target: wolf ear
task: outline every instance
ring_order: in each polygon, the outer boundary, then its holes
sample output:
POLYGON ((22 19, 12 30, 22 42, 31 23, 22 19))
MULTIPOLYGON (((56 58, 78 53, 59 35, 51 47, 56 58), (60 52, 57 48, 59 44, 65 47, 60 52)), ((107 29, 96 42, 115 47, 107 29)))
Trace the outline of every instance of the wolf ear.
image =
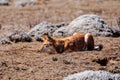
POLYGON ((45 41, 46 40, 52 42, 55 40, 50 36, 48 35, 50 34, 45 33, 47 34, 42 35, 43 40, 45 41))
POLYGON ((42 37, 43 41, 46 41, 47 40, 47 36, 45 35, 40 36, 42 37))
POLYGON ((47 40, 51 42, 54 42, 54 40, 51 36, 47 35, 45 36, 47 36, 47 40))

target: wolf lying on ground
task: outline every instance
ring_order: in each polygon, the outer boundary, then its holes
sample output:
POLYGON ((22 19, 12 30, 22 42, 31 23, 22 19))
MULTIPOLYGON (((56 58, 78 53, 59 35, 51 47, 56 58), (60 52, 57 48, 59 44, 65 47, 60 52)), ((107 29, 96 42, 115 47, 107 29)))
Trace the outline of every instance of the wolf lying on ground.
POLYGON ((58 53, 62 53, 67 50, 76 51, 92 50, 100 50, 104 47, 101 45, 96 45, 95 47, 94 43, 94 39, 92 35, 90 34, 92 33, 85 33, 87 34, 79 33, 74 33, 73 35, 68 37, 62 38, 54 38, 50 36, 47 34, 46 34, 42 36, 43 40, 43 42, 39 49, 40 52, 51 52, 52 50, 52 52, 56 51, 58 53))

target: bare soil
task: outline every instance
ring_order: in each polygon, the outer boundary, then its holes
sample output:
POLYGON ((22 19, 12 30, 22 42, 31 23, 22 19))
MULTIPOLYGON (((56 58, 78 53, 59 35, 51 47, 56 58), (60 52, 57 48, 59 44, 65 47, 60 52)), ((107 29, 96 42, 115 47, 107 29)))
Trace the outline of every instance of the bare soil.
MULTIPOLYGON (((65 52, 62 54, 50 54, 37 52, 37 49, 40 47, 41 43, 36 41, 30 43, 24 42, 14 43, 7 45, 1 45, 0 43, 0 80, 62 80, 62 78, 70 74, 86 70, 105 70, 114 73, 120 73, 120 38, 106 37, 95 37, 95 44, 103 44, 104 47, 103 47, 102 51, 89 51, 69 52, 65 52)), ((66 23, 71 21, 75 18, 83 14, 90 14, 88 13, 96 14, 103 18, 108 25, 113 26, 117 25, 116 22, 116 18, 120 16, 120 8, 119 10, 120 5, 120 1, 118 0, 101 0, 101 2, 98 2, 98 0, 42 0, 44 1, 40 0, 38 1, 43 1, 39 4, 34 5, 36 6, 18 7, 14 7, 14 5, 12 5, 12 3, 8 6, 0 6, 0 25, 1 23, 2 27, 0 30, 0 38, 4 37, 6 34, 12 30, 17 29, 23 29, 26 31, 30 30, 30 24, 34 25, 42 21, 46 21, 54 23, 66 22, 66 23)))

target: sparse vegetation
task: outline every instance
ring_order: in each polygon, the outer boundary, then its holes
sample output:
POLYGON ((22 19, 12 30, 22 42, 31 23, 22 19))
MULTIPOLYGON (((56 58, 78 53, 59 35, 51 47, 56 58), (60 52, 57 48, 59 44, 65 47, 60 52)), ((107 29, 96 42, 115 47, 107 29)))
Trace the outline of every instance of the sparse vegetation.
POLYGON ((106 24, 110 26, 114 33, 118 37, 112 38, 114 37, 94 37, 95 41, 95 43, 102 44, 103 44, 103 48, 102 51, 85 51, 71 52, 67 52, 67 51, 62 54, 50 54, 42 53, 35 51, 40 47, 41 43, 42 42, 34 41, 30 43, 21 42, 9 44, 10 43, 9 40, 4 38, 2 43, 8 43, 8 44, 4 45, 0 44, 0 80, 62 80, 64 76, 65 77, 71 74, 76 73, 87 70, 104 70, 112 73, 116 73, 120 74, 120 36, 120 24, 120 8, 119 10, 120 4, 120 0, 38 0, 37 4, 29 6, 19 7, 15 7, 13 3, 14 3, 15 0, 10 0, 10 1, 9 5, 0 5, 0 39, 1 39, 6 36, 9 32, 16 30, 23 30, 27 33, 32 28, 38 24, 44 21, 50 22, 51 23, 56 24, 56 27, 60 27, 62 26, 58 23, 64 22, 65 24, 70 22, 77 17, 84 14, 91 14, 91 13, 99 16, 104 20, 106 24), (107 61, 104 64, 103 61, 107 61), (112 21, 112 26, 111 24, 112 21))

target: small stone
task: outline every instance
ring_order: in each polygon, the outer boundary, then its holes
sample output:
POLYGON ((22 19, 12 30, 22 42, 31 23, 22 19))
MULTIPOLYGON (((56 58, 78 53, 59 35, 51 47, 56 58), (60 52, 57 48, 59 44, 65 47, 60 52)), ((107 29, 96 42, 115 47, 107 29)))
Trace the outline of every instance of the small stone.
POLYGON ((54 61, 58 61, 58 58, 54 57, 51 59, 54 61))

